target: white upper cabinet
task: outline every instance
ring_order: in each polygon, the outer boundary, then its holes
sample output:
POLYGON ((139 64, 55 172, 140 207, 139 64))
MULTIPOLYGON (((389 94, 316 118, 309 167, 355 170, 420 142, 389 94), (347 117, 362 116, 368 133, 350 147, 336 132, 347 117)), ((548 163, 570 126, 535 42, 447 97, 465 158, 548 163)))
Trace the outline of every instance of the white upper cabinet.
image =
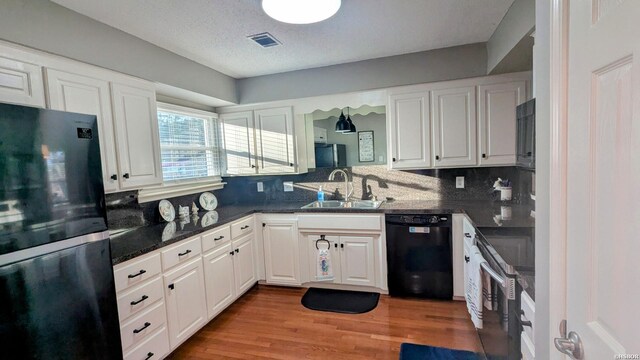
POLYGON ((475 85, 463 87, 433 90, 431 93, 432 97, 433 121, 433 132, 434 166, 439 167, 473 166, 477 164, 476 108, 475 85))
POLYGON ((293 117, 291 107, 278 108, 261 110, 255 110, 255 125, 256 141, 258 172, 262 174, 295 173, 295 166, 293 117))
POLYGON ((430 106, 429 92, 418 92, 420 93, 400 94, 389 96, 388 123, 390 136, 389 149, 392 158, 390 165, 392 169, 400 169, 427 168, 432 166, 431 159, 430 106))
POLYGON ((70 73, 51 69, 46 69, 47 86, 50 108, 56 110, 95 115, 97 116, 104 187, 105 192, 113 192, 119 190, 117 165, 110 91, 109 82, 105 80, 70 73))
POLYGON ((516 106, 526 101, 526 88, 525 81, 514 81, 505 83, 478 86, 478 98, 479 154, 479 165, 516 165, 516 106))
POLYGON ((42 74, 42 67, 18 60, 10 55, 11 49, 0 46, 0 102, 31 106, 45 108, 45 103, 44 86, 42 74))
POLYGON ((111 83, 116 135, 116 145, 118 157, 120 187, 122 190, 137 189, 150 185, 162 184, 162 175, 156 102, 155 97, 155 89, 151 83, 147 84, 139 83, 132 85, 117 83, 111 83))
POLYGON ((291 107, 275 108, 224 114, 220 116, 225 153, 226 165, 226 174, 233 175, 275 174, 294 173, 298 170, 298 163, 295 158, 296 136, 294 129, 293 113, 291 107))
POLYGON ((257 173, 255 154, 255 140, 253 118, 253 112, 249 111, 236 113, 224 114, 220 116, 226 161, 226 173, 230 175, 255 174, 257 173))

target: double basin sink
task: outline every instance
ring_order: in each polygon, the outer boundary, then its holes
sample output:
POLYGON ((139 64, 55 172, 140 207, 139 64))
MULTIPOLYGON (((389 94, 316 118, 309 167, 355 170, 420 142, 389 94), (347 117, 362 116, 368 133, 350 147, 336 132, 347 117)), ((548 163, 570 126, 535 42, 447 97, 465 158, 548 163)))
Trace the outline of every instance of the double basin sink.
POLYGON ((315 208, 324 208, 328 209, 335 208, 341 208, 364 209, 378 209, 382 205, 383 201, 371 200, 359 200, 345 201, 331 200, 329 201, 315 201, 311 203, 301 207, 302 209, 315 208))

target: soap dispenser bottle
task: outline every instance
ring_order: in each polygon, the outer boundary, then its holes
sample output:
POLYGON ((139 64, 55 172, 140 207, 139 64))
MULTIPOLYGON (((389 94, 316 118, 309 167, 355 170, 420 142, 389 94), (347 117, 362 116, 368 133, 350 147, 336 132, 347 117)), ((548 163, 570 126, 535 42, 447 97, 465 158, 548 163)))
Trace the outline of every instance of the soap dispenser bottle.
POLYGON ((317 194, 317 201, 322 202, 325 200, 324 197, 324 192, 322 188, 322 186, 320 186, 318 191, 317 194))

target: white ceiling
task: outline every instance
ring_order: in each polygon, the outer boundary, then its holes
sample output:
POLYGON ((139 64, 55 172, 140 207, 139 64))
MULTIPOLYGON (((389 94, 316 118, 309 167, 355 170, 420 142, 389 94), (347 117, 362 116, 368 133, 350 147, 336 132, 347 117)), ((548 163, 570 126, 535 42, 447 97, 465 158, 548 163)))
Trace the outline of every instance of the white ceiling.
POLYGON ((487 41, 514 0, 344 0, 340 11, 330 19, 316 24, 296 25, 280 23, 268 17, 261 9, 260 0, 51 0, 61 5, 236 78, 248 77, 330 65, 472 43, 487 41), (245 37, 260 32, 270 32, 284 45, 265 49, 245 37))

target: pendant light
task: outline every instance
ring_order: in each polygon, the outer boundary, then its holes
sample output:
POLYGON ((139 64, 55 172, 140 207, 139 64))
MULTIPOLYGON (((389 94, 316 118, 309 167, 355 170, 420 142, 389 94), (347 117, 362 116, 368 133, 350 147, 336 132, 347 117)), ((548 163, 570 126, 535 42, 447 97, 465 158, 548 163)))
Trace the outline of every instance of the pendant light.
POLYGON ((356 128, 350 117, 349 111, 349 107, 348 109, 348 113, 347 118, 346 120, 349 125, 349 129, 346 131, 342 133, 345 134, 353 135, 357 133, 356 128))
POLYGON ((265 13, 272 18, 281 22, 292 24, 309 24, 319 22, 327 19, 336 14, 341 6, 341 0, 262 0, 262 7, 265 13))
POLYGON ((342 133, 344 133, 350 131, 351 127, 351 126, 344 116, 343 111, 341 111, 341 114, 335 126, 335 132, 342 133))

